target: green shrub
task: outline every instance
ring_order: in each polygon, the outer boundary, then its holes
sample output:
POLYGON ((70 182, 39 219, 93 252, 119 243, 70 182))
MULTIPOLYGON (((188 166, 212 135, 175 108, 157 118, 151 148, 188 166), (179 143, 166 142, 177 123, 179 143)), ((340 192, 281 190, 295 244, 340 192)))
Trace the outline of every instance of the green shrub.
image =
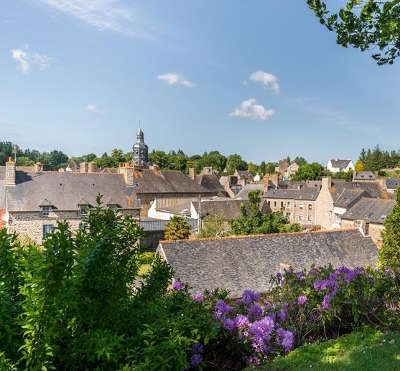
POLYGON ((165 239, 168 240, 181 240, 188 239, 190 235, 190 227, 186 220, 182 217, 178 216, 173 216, 167 224, 166 223, 165 230, 165 239))

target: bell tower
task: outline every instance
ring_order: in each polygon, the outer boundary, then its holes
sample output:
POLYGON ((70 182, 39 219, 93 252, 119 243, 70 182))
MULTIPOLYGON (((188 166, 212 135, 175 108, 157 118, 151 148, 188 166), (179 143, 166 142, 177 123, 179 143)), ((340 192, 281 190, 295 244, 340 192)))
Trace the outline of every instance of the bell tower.
POLYGON ((145 144, 144 139, 144 134, 140 127, 137 132, 137 140, 133 147, 132 161, 132 165, 139 167, 147 167, 148 165, 148 146, 145 144))

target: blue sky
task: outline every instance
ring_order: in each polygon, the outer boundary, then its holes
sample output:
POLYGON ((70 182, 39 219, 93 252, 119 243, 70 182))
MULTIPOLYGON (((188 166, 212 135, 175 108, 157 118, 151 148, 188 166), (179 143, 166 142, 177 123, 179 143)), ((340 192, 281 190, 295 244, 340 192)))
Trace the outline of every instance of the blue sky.
POLYGON ((357 158, 361 148, 377 145, 389 149, 399 149, 400 126, 399 87, 400 83, 399 62, 392 66, 377 66, 369 54, 336 46, 334 35, 322 28, 303 0, 291 1, 256 0, 249 1, 231 0, 172 1, 84 0, 3 0, 0 9, 0 139, 16 142, 22 146, 41 150, 60 149, 71 155, 93 152, 100 154, 113 148, 131 149, 140 119, 150 149, 181 149, 190 154, 217 149, 226 154, 239 153, 248 161, 274 161, 286 155, 301 155, 310 160, 323 162, 332 157, 357 158))

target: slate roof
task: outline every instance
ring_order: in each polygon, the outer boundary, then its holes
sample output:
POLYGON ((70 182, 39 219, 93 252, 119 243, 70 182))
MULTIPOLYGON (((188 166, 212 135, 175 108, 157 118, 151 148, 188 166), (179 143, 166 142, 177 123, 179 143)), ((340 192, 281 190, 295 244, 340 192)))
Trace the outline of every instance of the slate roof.
POLYGON ((334 206, 344 208, 348 208, 355 204, 362 196, 367 197, 368 193, 362 189, 349 189, 343 188, 341 192, 337 195, 336 199, 334 199, 334 206))
POLYGON ((244 178, 252 178, 252 177, 251 173, 247 170, 237 170, 237 173, 239 177, 244 178))
POLYGON ((378 198, 384 198, 384 192, 382 188, 375 182, 349 182, 342 180, 332 180, 332 188, 331 192, 333 193, 333 197, 334 203, 341 193, 342 193, 343 189, 359 189, 363 190, 367 192, 369 197, 378 198))
POLYGON ((198 184, 189 177, 179 171, 167 170, 161 170, 145 169, 143 170, 134 172, 134 184, 137 189, 136 192, 139 194, 160 194, 164 193, 170 194, 177 193, 186 194, 184 193, 197 194, 206 194, 213 195, 217 193, 198 184))
POLYGON ((392 178, 387 178, 385 182, 386 184, 386 188, 391 190, 395 190, 400 187, 400 179, 392 178))
POLYGON ((383 224, 385 220, 386 216, 390 214, 396 202, 393 200, 378 199, 370 198, 364 198, 364 197, 343 214, 341 218, 347 220, 363 220, 372 223, 383 224))
POLYGON ((170 213, 175 215, 190 216, 191 199, 178 199, 175 205, 170 205, 162 207, 157 207, 157 211, 170 213))
POLYGON ((350 160, 333 159, 329 160, 331 161, 332 167, 341 169, 345 169, 349 164, 352 161, 350 160))
POLYGON ((249 194, 250 192, 258 190, 261 191, 261 196, 264 189, 264 184, 262 183, 253 183, 251 184, 247 184, 241 188, 241 190, 235 195, 235 199, 249 200, 249 194))
POLYGON ((371 171, 361 171, 354 174, 353 180, 357 181, 358 180, 376 180, 376 175, 371 171))
MULTIPOLYGON (((7 188, 7 205, 9 211, 39 211, 39 206, 45 200, 59 210, 77 210, 79 202, 84 198, 93 207, 96 203, 96 198, 98 194, 103 195, 103 200, 112 199, 124 209, 138 209, 139 207, 134 187, 128 187, 126 186, 122 175, 90 173, 58 172, 41 172, 35 173, 16 171, 16 186, 7 188)), ((4 174, 4 167, 0 168, 0 198, 5 189, 1 185, 4 174)))
POLYGON ((219 180, 217 175, 213 174, 211 175, 197 175, 196 178, 196 182, 203 187, 212 192, 219 193, 225 193, 225 189, 224 188, 221 184, 219 180))
POLYGON ((230 238, 176 241, 162 241, 159 246, 158 251, 171 266, 174 271, 174 278, 189 284, 193 293, 201 292, 207 289, 211 290, 219 287, 229 290, 231 297, 236 298, 240 296, 244 289, 252 289, 262 292, 267 292, 270 288, 269 278, 280 271, 281 264, 287 264, 297 271, 310 268, 313 263, 317 266, 323 266, 331 264, 335 267, 346 266, 350 268, 370 265, 374 266, 377 258, 377 248, 370 237, 363 237, 358 230, 338 230, 340 231, 262 235, 230 238))
POLYGON ((266 192, 264 192, 264 198, 279 199, 307 200, 311 201, 315 201, 319 195, 320 189, 313 187, 303 187, 300 189, 283 189, 269 190, 266 192))
MULTIPOLYGON (((204 217, 208 215, 213 215, 218 214, 223 216, 225 220, 230 220, 236 218, 240 216, 240 205, 243 204, 247 207, 249 203, 248 200, 239 200, 227 198, 226 199, 212 200, 201 200, 201 217, 204 217)), ((199 208, 199 202, 193 202, 193 205, 198 214, 199 208)))

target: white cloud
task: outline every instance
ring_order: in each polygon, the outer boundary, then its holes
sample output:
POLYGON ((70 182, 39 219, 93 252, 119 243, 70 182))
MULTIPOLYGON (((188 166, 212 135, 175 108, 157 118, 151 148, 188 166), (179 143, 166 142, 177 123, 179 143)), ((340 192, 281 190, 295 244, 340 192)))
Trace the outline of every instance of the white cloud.
POLYGON ((260 83, 266 88, 272 89, 276 94, 279 94, 280 90, 280 88, 277 77, 274 75, 260 70, 255 72, 254 72, 249 76, 250 81, 256 82, 260 83))
POLYGON ((86 107, 86 110, 91 113, 98 114, 103 114, 103 112, 97 108, 97 106, 91 103, 88 103, 86 107))
POLYGON ((139 16, 138 11, 134 11, 132 7, 121 4, 121 0, 33 0, 53 8, 62 13, 78 19, 100 30, 107 30, 124 34, 128 36, 139 37, 150 37, 156 31, 156 27, 142 15, 139 16))
POLYGON ((52 59, 45 55, 37 52, 31 53, 28 45, 26 45, 22 48, 16 49, 11 50, 12 58, 18 62, 21 72, 25 74, 29 72, 32 63, 37 66, 42 70, 44 70, 50 66, 52 59))
POLYGON ((22 73, 27 74, 30 68, 29 58, 27 50, 27 46, 26 46, 22 49, 15 49, 11 50, 12 58, 18 62, 19 62, 19 66, 22 73))
POLYGON ((236 107, 234 111, 230 113, 230 116, 235 117, 244 117, 253 120, 265 121, 275 114, 275 109, 267 109, 261 105, 256 103, 256 101, 254 98, 250 98, 244 101, 237 107, 236 107))
POLYGON ((187 87, 193 87, 196 85, 187 79, 181 74, 179 74, 171 72, 172 73, 168 73, 164 74, 158 76, 158 79, 165 82, 170 85, 179 85, 187 87))

